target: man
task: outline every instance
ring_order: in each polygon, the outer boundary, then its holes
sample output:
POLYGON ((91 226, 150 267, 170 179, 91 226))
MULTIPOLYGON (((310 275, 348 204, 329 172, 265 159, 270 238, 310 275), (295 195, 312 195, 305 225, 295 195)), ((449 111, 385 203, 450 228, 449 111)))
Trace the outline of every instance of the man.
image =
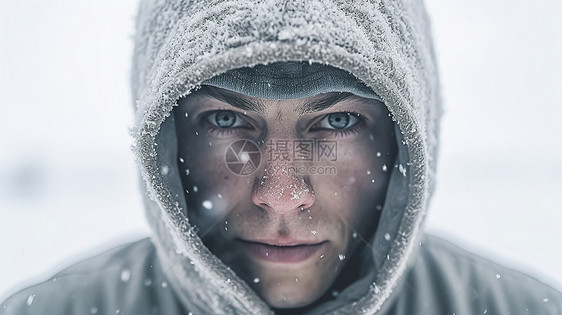
POLYGON ((562 294, 530 277, 500 266, 423 233, 422 224, 434 183, 440 107, 438 79, 425 10, 420 2, 380 1, 369 3, 291 1, 187 3, 179 1, 142 2, 138 17, 133 75, 133 93, 136 101, 135 149, 147 195, 145 204, 154 237, 121 247, 68 268, 42 284, 23 290, 0 305, 0 312, 8 314, 189 314, 562 314, 562 294))

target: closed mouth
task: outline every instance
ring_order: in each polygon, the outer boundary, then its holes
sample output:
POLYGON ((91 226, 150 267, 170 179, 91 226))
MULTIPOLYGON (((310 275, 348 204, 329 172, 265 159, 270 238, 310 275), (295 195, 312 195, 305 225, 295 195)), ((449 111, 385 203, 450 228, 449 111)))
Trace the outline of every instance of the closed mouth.
POLYGON ((283 263, 295 263, 303 261, 309 258, 321 248, 327 241, 311 244, 302 243, 291 245, 273 245, 261 242, 248 241, 239 239, 241 245, 254 256, 264 261, 283 263))

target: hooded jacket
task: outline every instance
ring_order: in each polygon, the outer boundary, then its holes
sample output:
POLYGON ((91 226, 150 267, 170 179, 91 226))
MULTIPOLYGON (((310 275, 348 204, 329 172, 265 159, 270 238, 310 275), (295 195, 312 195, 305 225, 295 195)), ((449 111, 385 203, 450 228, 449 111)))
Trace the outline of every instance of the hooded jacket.
POLYGON ((428 19, 421 1, 398 1, 382 0, 366 2, 340 1, 195 1, 141 1, 137 19, 132 77, 132 90, 135 101, 136 119, 131 131, 134 138, 133 148, 140 167, 147 217, 154 234, 150 241, 144 240, 115 249, 69 268, 45 282, 20 292, 1 305, 0 313, 13 314, 97 314, 271 314, 271 310, 245 282, 208 250, 189 221, 177 164, 177 142, 171 113, 178 100, 199 88, 201 84, 230 70, 282 62, 308 62, 327 65, 348 72, 379 97, 388 108, 396 125, 399 147, 379 225, 371 241, 370 263, 364 276, 344 290, 336 298, 309 310, 311 314, 562 314, 562 298, 560 293, 529 276, 507 269, 443 241, 423 234, 422 224, 434 186, 441 105, 438 75, 428 19))

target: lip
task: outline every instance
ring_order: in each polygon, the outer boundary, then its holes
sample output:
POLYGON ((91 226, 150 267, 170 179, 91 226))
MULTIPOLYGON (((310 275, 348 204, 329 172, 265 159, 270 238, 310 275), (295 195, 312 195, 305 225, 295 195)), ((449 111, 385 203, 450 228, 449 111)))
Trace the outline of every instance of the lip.
POLYGON ((250 241, 239 239, 240 244, 255 257, 265 261, 281 263, 297 263, 306 260, 312 256, 324 246, 327 241, 316 243, 294 242, 286 243, 272 242, 250 241))

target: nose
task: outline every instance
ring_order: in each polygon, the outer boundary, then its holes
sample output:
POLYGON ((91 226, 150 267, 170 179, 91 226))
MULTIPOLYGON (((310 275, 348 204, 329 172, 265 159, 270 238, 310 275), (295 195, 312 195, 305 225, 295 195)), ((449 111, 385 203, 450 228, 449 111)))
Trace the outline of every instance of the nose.
POLYGON ((290 169, 290 165, 286 164, 281 165, 277 164, 275 168, 270 167, 266 174, 257 180, 252 192, 252 199, 253 203, 261 208, 281 213, 289 213, 298 210, 302 210, 310 208, 315 203, 315 195, 310 184, 303 178, 295 175, 290 169))

